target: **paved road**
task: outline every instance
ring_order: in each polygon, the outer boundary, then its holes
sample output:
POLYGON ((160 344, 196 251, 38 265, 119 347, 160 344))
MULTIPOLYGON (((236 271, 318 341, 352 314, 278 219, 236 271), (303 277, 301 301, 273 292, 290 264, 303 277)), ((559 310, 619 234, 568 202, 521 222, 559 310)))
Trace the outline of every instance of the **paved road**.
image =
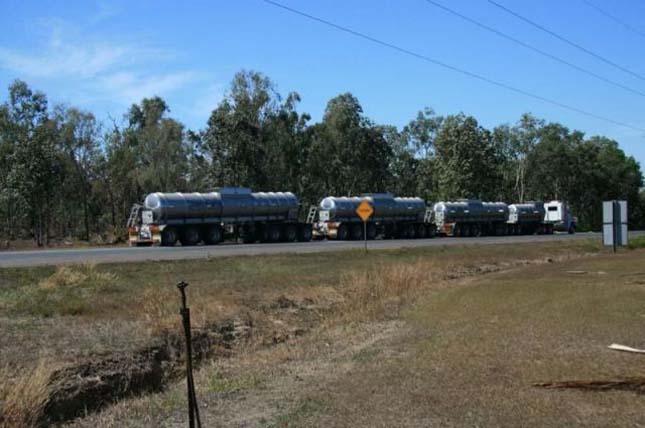
MULTIPOLYGON (((313 253, 363 248, 363 243, 354 241, 321 241, 323 242, 263 244, 225 244, 217 246, 177 247, 122 247, 79 249, 58 249, 31 251, 14 251, 0 252, 0 267, 41 266, 90 262, 105 263, 192 259, 247 255, 277 254, 286 253, 313 253)), ((581 233, 573 235, 561 234, 552 235, 467 238, 439 238, 419 240, 383 240, 369 241, 368 246, 373 249, 390 249, 472 244, 487 245, 510 243, 548 242, 588 239, 601 239, 600 233, 581 233)), ((644 232, 633 232, 630 234, 641 234, 644 232)))

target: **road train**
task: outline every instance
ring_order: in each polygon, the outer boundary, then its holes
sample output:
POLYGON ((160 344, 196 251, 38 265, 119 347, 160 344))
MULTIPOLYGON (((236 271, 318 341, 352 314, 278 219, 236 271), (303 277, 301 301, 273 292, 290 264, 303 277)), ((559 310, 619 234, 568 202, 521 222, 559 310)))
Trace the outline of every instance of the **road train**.
POLYGON ((315 239, 351 240, 372 239, 404 239, 427 238, 437 235, 461 237, 490 235, 551 234, 557 229, 563 229, 572 234, 575 230, 575 220, 565 202, 560 201, 511 204, 500 202, 484 202, 474 199, 464 199, 452 202, 439 202, 429 205, 419 197, 396 197, 388 193, 368 194, 358 197, 324 197, 317 206, 304 210, 295 194, 288 192, 253 192, 247 188, 226 187, 209 193, 152 193, 146 196, 142 204, 134 204, 128 222, 129 245, 152 245, 173 246, 179 243, 186 246, 201 244, 214 245, 231 238, 245 243, 262 242, 306 242, 315 239), (365 225, 355 212, 363 200, 369 201, 374 213, 365 225))

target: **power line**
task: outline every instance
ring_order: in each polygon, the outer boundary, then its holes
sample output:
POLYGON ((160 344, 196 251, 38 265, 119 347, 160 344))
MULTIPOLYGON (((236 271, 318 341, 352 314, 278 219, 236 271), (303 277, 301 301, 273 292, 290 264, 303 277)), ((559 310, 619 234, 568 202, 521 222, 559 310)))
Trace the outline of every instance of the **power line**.
POLYGON ((298 10, 272 0, 261 0, 266 3, 289 12, 306 18, 371 42, 439 66, 444 68, 505 89, 535 99, 590 117, 635 130, 641 132, 645 132, 645 129, 583 110, 573 106, 545 97, 524 90, 489 78, 448 64, 413 51, 379 39, 366 34, 298 10))
POLYGON ((582 2, 586 4, 600 13, 626 28, 632 32, 645 38, 645 32, 642 31, 632 26, 614 15, 611 14, 605 10, 599 7, 593 3, 587 0, 582 0, 582 2))
POLYGON ((511 15, 547 33, 585 53, 594 57, 597 59, 610 65, 641 80, 645 80, 645 77, 598 54, 566 38, 523 16, 500 4, 493 0, 488 0, 489 3, 511 15))
POLYGON ((622 84, 602 76, 592 71, 579 66, 566 60, 541 49, 520 40, 512 36, 478 21, 462 14, 433 0, 425 0, 430 4, 462 19, 485 30, 511 41, 523 47, 574 69, 610 84, 632 93, 645 97, 645 93, 622 84))

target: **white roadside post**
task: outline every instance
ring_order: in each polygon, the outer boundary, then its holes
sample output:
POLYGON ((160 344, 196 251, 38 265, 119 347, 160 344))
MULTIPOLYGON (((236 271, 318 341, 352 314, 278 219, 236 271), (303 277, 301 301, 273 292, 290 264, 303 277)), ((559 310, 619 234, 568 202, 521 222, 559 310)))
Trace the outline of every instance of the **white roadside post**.
POLYGON ((611 201, 603 201, 603 246, 612 246, 614 254, 616 251, 618 246, 625 246, 628 244, 627 203, 626 201, 620 201, 615 200, 611 201))

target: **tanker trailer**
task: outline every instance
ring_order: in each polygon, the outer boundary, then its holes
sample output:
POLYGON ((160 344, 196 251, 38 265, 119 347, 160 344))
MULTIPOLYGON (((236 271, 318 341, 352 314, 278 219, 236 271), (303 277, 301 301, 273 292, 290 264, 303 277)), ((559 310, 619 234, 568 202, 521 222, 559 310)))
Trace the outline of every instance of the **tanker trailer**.
POLYGON ((506 223, 508 219, 508 205, 502 202, 484 202, 474 199, 461 199, 454 202, 436 202, 433 207, 435 224, 437 225, 437 232, 442 235, 459 237, 463 236, 506 235, 506 223))
POLYGON ((299 221, 299 202, 296 196, 289 192, 263 192, 255 193, 247 188, 238 188, 226 187, 207 193, 151 193, 146 196, 142 205, 133 206, 128 224, 130 245, 153 245, 174 246, 178 241, 183 245, 195 245, 201 242, 213 246, 226 238, 241 238, 243 242, 310 241, 312 234, 311 225, 299 221))
POLYGON ((526 203, 509 205, 508 233, 516 235, 525 234, 553 234, 553 225, 544 222, 545 214, 544 202, 528 202, 526 203))
POLYGON ((395 197, 387 192, 378 194, 366 194, 359 197, 337 197, 329 196, 322 199, 318 207, 318 221, 314 226, 314 235, 319 238, 325 238, 341 240, 356 240, 363 239, 364 228, 360 217, 356 214, 356 210, 362 201, 367 200, 374 210, 365 227, 368 239, 374 239, 378 237, 411 239, 416 238, 425 238, 433 236, 435 229, 431 222, 431 210, 428 210, 424 201, 417 197, 395 197))

